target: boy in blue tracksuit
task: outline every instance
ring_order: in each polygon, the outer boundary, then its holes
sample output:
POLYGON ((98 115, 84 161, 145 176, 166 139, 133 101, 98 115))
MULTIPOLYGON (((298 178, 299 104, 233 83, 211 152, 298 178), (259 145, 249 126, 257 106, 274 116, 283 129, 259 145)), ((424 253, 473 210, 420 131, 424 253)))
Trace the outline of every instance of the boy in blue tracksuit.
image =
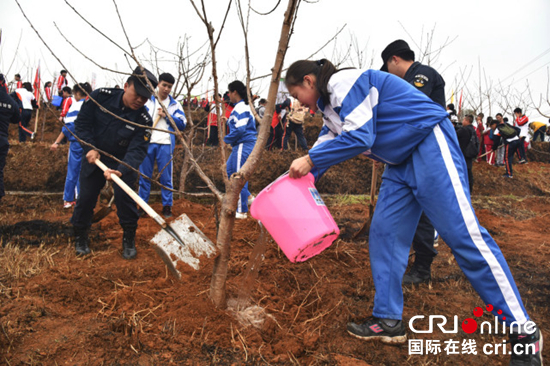
POLYGON ((56 151, 61 142, 65 137, 70 143, 69 148, 67 174, 63 196, 64 204, 63 208, 68 209, 74 207, 80 191, 79 177, 80 173, 83 150, 80 144, 74 135, 75 133, 75 121, 83 104, 87 97, 86 93, 90 94, 93 90, 88 82, 75 85, 73 89, 74 96, 70 97, 70 102, 64 117, 59 117, 63 119, 64 125, 60 134, 50 148, 52 151, 56 151))
MULTIPOLYGON (((160 131, 153 130, 151 136, 147 154, 140 167, 140 172, 148 177, 152 177, 155 160, 157 163, 157 168, 160 173, 160 182, 164 187, 173 188, 172 177, 172 157, 176 142, 175 135, 160 131)), ((186 118, 181 105, 170 96, 171 90, 175 81, 174 77, 168 73, 159 74, 158 93, 160 101, 155 99, 154 94, 150 99, 145 106, 153 119, 154 127, 162 130, 175 131, 168 118, 161 107, 161 103, 165 106, 179 130, 183 130, 186 125, 186 118)), ((173 195, 171 191, 161 188, 161 193, 163 208, 163 214, 166 218, 172 216, 173 195)), ((151 188, 151 181, 141 176, 139 182, 139 195, 144 201, 148 202, 151 188)))
MULTIPOLYGON (((403 303, 402 278, 407 266, 409 250, 422 210, 452 250, 458 264, 484 302, 494 305, 494 315, 509 324, 514 321, 521 325, 520 331, 510 334, 513 352, 511 365, 541 365, 542 336, 538 328, 531 329, 525 324, 529 319, 508 266, 498 246, 486 230, 480 226, 470 201, 466 164, 458 144, 455 131, 444 109, 405 81, 393 75, 373 70, 337 70, 327 59, 318 61, 297 61, 287 70, 286 83, 291 95, 314 110, 320 108, 324 115, 324 124, 317 142, 307 155, 293 161, 290 170, 290 178, 302 177, 312 170, 322 172, 331 166, 362 153, 387 164, 370 230, 369 247, 372 275, 376 290, 372 318, 360 324, 349 323, 347 329, 350 334, 365 340, 379 339, 388 343, 404 343, 407 335, 402 320, 403 303), (533 344, 534 352, 516 352, 515 344, 533 344)), ((518 347, 522 351, 530 348, 518 347)))
MULTIPOLYGON (((246 87, 241 81, 234 81, 228 85, 230 102, 236 104, 227 121, 229 132, 224 138, 224 143, 232 145, 232 151, 227 162, 227 173, 229 177, 240 169, 245 162, 252 151, 256 141, 256 123, 248 102, 246 87)), ((248 198, 250 194, 247 181, 240 194, 236 215, 236 219, 246 219, 248 210, 248 198)))

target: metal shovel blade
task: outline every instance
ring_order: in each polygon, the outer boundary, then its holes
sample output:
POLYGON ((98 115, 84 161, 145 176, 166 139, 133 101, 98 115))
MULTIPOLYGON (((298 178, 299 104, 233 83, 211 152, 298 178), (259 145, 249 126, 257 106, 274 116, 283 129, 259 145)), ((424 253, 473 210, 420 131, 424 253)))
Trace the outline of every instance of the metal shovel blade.
POLYGON ((199 257, 205 256, 209 258, 216 255, 217 251, 215 246, 195 224, 190 220, 186 214, 183 214, 160 231, 150 240, 156 246, 156 250, 171 271, 177 278, 181 279, 181 272, 177 269, 180 262, 190 266, 194 269, 198 271, 200 262, 199 257))
POLYGON ((108 204, 108 206, 104 206, 99 210, 95 212, 92 218, 92 223, 96 223, 100 221, 107 216, 114 210, 112 210, 112 206, 114 199, 114 195, 113 195, 110 200, 108 204))

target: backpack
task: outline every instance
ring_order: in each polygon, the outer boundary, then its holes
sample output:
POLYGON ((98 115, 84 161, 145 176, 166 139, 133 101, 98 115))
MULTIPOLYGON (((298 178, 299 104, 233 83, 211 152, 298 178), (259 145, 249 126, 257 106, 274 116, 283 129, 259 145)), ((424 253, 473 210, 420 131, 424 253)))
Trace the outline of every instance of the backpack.
POLYGON ((464 157, 467 158, 475 158, 478 156, 480 148, 480 143, 477 134, 473 128, 472 128, 470 132, 470 140, 464 151, 464 157))
POLYGON ((506 123, 499 125, 497 127, 501 136, 506 139, 509 139, 519 135, 519 133, 516 128, 506 123))

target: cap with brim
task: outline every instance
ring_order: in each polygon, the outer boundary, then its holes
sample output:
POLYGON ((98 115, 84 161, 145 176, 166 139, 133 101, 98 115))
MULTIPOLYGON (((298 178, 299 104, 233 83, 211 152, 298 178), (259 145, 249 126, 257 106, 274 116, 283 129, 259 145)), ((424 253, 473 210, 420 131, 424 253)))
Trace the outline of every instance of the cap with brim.
POLYGON ((393 56, 398 56, 405 55, 410 56, 407 58, 412 58, 414 61, 414 55, 415 57, 414 51, 412 51, 406 41, 402 40, 396 40, 388 45, 383 51, 381 57, 382 55, 383 64, 380 70, 383 71, 388 72, 387 63, 389 59, 393 56))
POLYGON ((139 66, 132 72, 131 78, 133 81, 134 87, 138 95, 142 96, 149 99, 153 93, 158 84, 156 77, 148 70, 143 67, 143 71, 139 66), (152 86, 152 88, 147 82, 147 78, 152 86))

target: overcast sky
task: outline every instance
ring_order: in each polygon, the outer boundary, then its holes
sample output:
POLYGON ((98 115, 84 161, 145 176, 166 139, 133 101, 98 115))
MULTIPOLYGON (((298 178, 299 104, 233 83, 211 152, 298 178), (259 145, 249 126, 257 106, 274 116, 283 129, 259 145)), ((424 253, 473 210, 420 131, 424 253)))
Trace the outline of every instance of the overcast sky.
MULTIPOLYGON (((483 94, 489 89, 493 104, 483 103, 483 112, 494 114, 501 111, 498 101, 502 90, 508 91, 509 103, 525 108, 531 120, 548 121, 527 104, 531 99, 527 91, 527 79, 534 99, 538 102, 542 93, 544 101, 547 96, 550 61, 550 0, 500 1, 463 0, 459 2, 394 0, 390 2, 355 0, 320 0, 301 4, 295 29, 286 58, 285 67, 296 60, 309 57, 345 25, 344 31, 315 58, 339 59, 348 49, 353 37, 364 53, 364 65, 379 69, 381 65, 380 54, 387 44, 397 39, 405 39, 419 56, 425 47, 428 34, 433 33, 433 50, 450 41, 431 64, 444 76, 448 101, 454 91, 456 105, 462 91, 465 107, 479 103, 480 80, 483 94)), ((98 86, 113 86, 123 80, 121 76, 102 70, 76 52, 61 36, 54 23, 77 48, 102 66, 126 72, 136 65, 132 61, 128 64, 122 51, 92 29, 62 0, 19 0, 24 11, 46 42, 78 81, 91 81, 92 73, 96 74, 98 86)), ((175 53, 178 41, 189 37, 189 49, 195 51, 207 42, 205 30, 189 1, 152 0, 118 1, 118 7, 132 46, 137 46, 148 40, 158 47, 175 53)), ((40 59, 43 79, 50 78, 63 67, 50 53, 28 24, 14 0, 0 0, 2 37, 0 48, 0 70, 11 80, 16 72, 22 74, 24 80, 30 80, 40 59), (19 50, 15 53, 20 38, 19 50)), ((282 0, 280 6, 268 16, 252 15, 250 26, 250 42, 251 62, 256 76, 268 74, 273 65, 286 2, 282 0)), ((227 83, 237 78, 245 81, 244 43, 234 4, 221 37, 217 55, 221 87, 225 90, 227 83)), ((69 1, 84 17, 125 49, 129 49, 112 0, 69 1)), ((207 0, 208 16, 218 34, 226 7, 223 0, 207 0)), ((279 0, 252 0, 252 7, 259 12, 269 12, 279 0)), ((169 55, 161 53, 159 67, 176 75, 177 70, 169 55)), ((266 96, 269 79, 265 78, 252 84, 261 96, 266 96)), ((194 91, 197 95, 213 85, 209 78, 210 68, 201 85, 194 91)), ((135 51, 144 60, 150 58, 149 47, 145 44, 135 51)), ((545 100, 541 111, 550 116, 550 105, 545 100)), ((356 52, 352 49, 352 58, 346 65, 357 65, 356 52)), ((205 52, 204 47, 192 60, 205 52)))

